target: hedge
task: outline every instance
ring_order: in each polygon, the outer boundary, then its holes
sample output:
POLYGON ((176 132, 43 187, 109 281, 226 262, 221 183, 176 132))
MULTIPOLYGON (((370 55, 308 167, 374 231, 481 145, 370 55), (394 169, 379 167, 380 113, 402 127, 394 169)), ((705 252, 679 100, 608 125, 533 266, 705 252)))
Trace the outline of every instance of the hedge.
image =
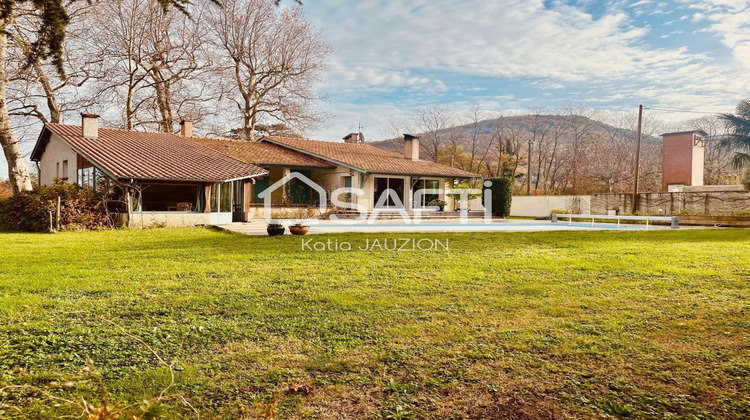
POLYGON ((485 181, 485 186, 489 181, 490 185, 485 187, 485 189, 489 189, 492 194, 492 199, 491 203, 492 207, 492 215, 505 218, 510 215, 512 196, 512 192, 513 180, 509 178, 487 178, 485 181))
POLYGON ((104 205, 103 194, 84 189, 75 184, 67 183, 59 183, 51 186, 35 186, 32 191, 20 193, 14 196, 4 198, 0 198, 0 230, 12 231, 39 232, 49 231, 51 226, 56 224, 57 201, 59 196, 61 201, 60 222, 59 230, 93 230, 112 226, 104 205))

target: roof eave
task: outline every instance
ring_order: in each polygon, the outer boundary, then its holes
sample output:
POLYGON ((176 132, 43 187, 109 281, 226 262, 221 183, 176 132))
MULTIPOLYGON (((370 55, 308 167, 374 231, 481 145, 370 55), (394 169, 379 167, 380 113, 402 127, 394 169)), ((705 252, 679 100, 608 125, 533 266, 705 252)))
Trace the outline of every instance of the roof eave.
POLYGON ((416 176, 423 176, 445 178, 482 178, 482 176, 477 174, 457 175, 459 174, 439 174, 427 173, 405 172, 396 172, 374 171, 368 172, 373 175, 383 174, 386 175, 416 176))
POLYGON ((46 145, 49 141, 49 136, 52 132, 47 126, 45 123, 38 137, 33 150, 30 156, 30 160, 35 162, 39 162, 41 160, 41 156, 46 149, 46 145), (42 141, 45 134, 48 134, 44 146, 44 150, 40 150, 40 146, 42 141))
POLYGON ((170 182, 202 183, 211 183, 209 184, 218 183, 231 182, 240 180, 256 178, 269 175, 267 171, 263 173, 226 179, 212 179, 168 178, 141 177, 123 176, 118 178, 121 179, 137 181, 142 182, 147 181, 170 182))

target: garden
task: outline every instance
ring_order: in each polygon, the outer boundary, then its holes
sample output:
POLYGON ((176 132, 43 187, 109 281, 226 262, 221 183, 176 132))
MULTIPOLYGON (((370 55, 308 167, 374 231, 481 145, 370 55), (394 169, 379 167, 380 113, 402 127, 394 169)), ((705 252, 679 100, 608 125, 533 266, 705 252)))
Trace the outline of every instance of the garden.
POLYGON ((415 419, 420 418, 744 418, 750 415, 750 262, 750 234, 741 230, 431 234, 407 234, 449 242, 449 248, 425 252, 358 251, 367 240, 401 238, 404 234, 339 234, 320 237, 354 244, 352 252, 302 250, 299 237, 249 237, 203 228, 186 229, 118 230, 48 234, 3 233, 0 241, 0 417, 40 419, 87 415, 91 418, 331 418, 415 419))

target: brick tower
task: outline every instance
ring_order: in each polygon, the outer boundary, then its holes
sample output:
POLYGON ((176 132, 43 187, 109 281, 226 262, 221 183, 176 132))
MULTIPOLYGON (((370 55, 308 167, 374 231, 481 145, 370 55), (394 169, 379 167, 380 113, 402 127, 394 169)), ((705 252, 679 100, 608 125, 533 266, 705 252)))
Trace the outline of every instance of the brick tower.
POLYGON ((703 186, 703 180, 705 141, 706 133, 700 129, 695 131, 675 132, 662 134, 663 140, 662 171, 662 191, 678 191, 683 186, 703 186))

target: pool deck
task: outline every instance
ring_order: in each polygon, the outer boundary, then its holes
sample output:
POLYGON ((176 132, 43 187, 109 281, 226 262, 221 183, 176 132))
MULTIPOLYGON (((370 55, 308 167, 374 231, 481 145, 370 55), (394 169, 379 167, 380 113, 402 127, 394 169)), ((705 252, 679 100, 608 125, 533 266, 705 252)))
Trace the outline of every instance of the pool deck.
MULTIPOLYGON (((461 223, 457 218, 455 220, 426 220, 420 223, 406 223, 400 220, 383 220, 372 223, 361 222, 356 224, 352 222, 342 223, 325 220, 321 220, 316 224, 311 224, 309 234, 346 233, 350 232, 369 233, 419 233, 442 232, 530 232, 553 231, 628 230, 646 230, 646 224, 623 224, 619 226, 615 223, 595 223, 593 228, 591 222, 574 222, 570 225, 566 222, 551 223, 550 221, 522 220, 507 220, 497 219, 485 224, 482 219, 469 219, 467 223, 461 223)), ((227 224, 217 226, 226 230, 249 235, 267 235, 266 229, 267 225, 264 221, 254 221, 252 222, 227 224)), ((647 230, 670 230, 670 225, 649 225, 647 230)), ((286 235, 290 234, 287 228, 286 235)))

